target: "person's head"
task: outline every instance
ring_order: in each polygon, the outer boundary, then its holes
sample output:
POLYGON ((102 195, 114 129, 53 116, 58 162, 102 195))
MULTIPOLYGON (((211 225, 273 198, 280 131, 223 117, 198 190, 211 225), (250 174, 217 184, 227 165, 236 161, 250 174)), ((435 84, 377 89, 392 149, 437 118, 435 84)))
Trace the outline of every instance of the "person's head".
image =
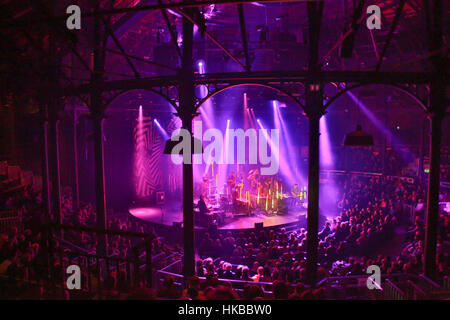
POLYGON ((244 286, 244 290, 243 295, 244 293, 244 298, 247 299, 252 300, 257 298, 261 298, 265 295, 264 294, 262 290, 259 286, 251 284, 248 284, 244 286))
POLYGON ((305 290, 305 285, 303 283, 299 282, 296 285, 295 290, 296 294, 301 295, 305 290))
POLYGON ((165 288, 172 288, 174 283, 174 278, 170 275, 166 275, 166 277, 164 279, 163 284, 165 288))
POLYGON ((230 287, 224 286, 220 286, 215 289, 214 294, 213 296, 214 300, 238 300, 238 296, 236 294, 230 287))
POLYGON ((248 267, 244 267, 243 269, 242 267, 242 278, 248 278, 249 272, 249 271, 248 267))
POLYGON ((280 300, 281 299, 287 299, 289 294, 289 289, 285 282, 283 281, 275 280, 273 283, 273 293, 274 299, 280 300))
POLYGON ((200 280, 198 276, 194 275, 195 276, 192 276, 189 282, 189 287, 194 288, 199 288, 200 286, 200 280))
POLYGON ((191 287, 187 289, 187 293, 188 297, 194 300, 198 298, 199 297, 199 293, 197 289, 192 287, 191 287))
POLYGON ((260 266, 257 268, 257 274, 261 276, 262 276, 264 271, 264 267, 260 266))

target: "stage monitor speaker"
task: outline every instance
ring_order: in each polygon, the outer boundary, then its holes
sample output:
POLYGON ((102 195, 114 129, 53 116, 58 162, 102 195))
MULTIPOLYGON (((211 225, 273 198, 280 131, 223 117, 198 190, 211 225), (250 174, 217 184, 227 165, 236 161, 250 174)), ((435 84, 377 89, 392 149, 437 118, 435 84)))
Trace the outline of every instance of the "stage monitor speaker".
POLYGON ((256 223, 255 222, 254 227, 256 230, 260 230, 263 229, 263 222, 258 222, 260 223, 256 223))
POLYGON ((182 223, 180 222, 173 222, 173 228, 177 229, 181 229, 182 227, 182 223))

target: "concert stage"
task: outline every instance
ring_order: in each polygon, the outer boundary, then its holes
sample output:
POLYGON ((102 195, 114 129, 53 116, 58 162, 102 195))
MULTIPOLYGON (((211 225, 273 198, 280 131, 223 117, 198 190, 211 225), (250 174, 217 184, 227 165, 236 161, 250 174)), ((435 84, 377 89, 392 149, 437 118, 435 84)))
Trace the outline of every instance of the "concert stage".
MULTIPOLYGON (((306 209, 305 208, 282 215, 268 215, 262 212, 254 212, 249 216, 237 216, 233 217, 232 214, 227 214, 227 216, 222 224, 218 226, 218 229, 223 231, 230 230, 237 231, 235 230, 253 229, 256 223, 263 223, 263 228, 270 227, 280 227, 297 224, 298 222, 301 226, 306 228, 306 209)), ((175 207, 166 205, 160 206, 134 207, 129 209, 129 213, 136 218, 143 220, 156 225, 171 226, 175 223, 182 223, 183 219, 183 213, 180 205, 175 207)), ((195 229, 205 229, 205 227, 196 225, 195 229)))

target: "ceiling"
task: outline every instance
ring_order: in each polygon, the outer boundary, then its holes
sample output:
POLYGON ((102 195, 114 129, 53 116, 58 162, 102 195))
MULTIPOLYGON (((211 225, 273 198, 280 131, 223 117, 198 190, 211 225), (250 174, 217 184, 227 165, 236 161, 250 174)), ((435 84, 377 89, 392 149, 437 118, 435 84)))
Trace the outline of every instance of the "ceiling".
MULTIPOLYGON (((25 92, 35 90, 31 84, 38 84, 51 72, 57 72, 62 85, 74 85, 89 81, 91 77, 93 21, 92 17, 83 17, 81 30, 68 31, 65 27, 65 10, 69 4, 78 4, 84 14, 92 11, 93 0, 62 0, 57 2, 44 0, 0 0, 0 11, 2 36, 0 43, 6 50, 0 51, 0 71, 4 74, 2 92, 19 88, 25 92), (49 56, 50 43, 56 45, 57 57, 49 56), (61 19, 50 21, 54 16, 61 19)), ((369 30, 365 24, 365 16, 361 19, 355 38, 351 57, 344 58, 340 55, 341 37, 350 28, 353 14, 360 0, 325 0, 319 45, 319 60, 324 70, 356 70, 375 71, 379 63, 379 71, 432 71, 432 66, 428 58, 428 40, 426 11, 422 0, 406 0, 388 46, 386 44, 401 0, 365 1, 363 8, 376 3, 382 11, 381 30, 369 30), (385 45, 384 59, 380 60, 385 45)), ((157 9, 103 15, 105 22, 115 35, 116 41, 110 36, 104 38, 107 50, 104 80, 133 79, 137 72, 140 77, 175 74, 179 63, 178 55, 162 10, 157 9)), ((265 3, 249 2, 243 4, 251 71, 284 70, 299 70, 308 68, 308 21, 306 1, 265 3)), ((214 40, 240 61, 241 65, 232 59, 214 42, 195 28, 194 43, 194 59, 204 61, 207 73, 235 71, 244 71, 242 67, 245 61, 237 3, 200 6, 206 25, 206 30, 214 40)), ((159 0, 103 0, 100 11, 105 10, 157 5, 159 0)), ((177 9, 165 11, 178 41, 181 40, 182 19, 177 9)), ((444 55, 448 55, 448 14, 444 14, 444 55)), ((445 13, 449 11, 449 3, 443 0, 445 13)), ((179 2, 171 0, 161 0, 165 4, 179 2)))

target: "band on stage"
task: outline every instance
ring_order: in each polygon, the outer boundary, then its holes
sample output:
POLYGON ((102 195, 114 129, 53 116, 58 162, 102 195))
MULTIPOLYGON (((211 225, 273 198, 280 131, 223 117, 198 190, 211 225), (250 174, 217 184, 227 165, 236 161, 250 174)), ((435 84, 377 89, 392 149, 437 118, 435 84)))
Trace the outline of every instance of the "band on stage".
POLYGON ((289 210, 293 210, 305 208, 306 198, 307 194, 306 187, 301 188, 296 184, 292 185, 289 191, 286 189, 285 184, 278 176, 261 176, 258 169, 254 169, 247 172, 245 180, 243 172, 231 172, 228 176, 225 183, 222 188, 219 188, 217 176, 211 179, 207 172, 202 179, 197 194, 199 199, 195 206, 194 216, 197 224, 206 226, 215 225, 222 225, 228 217, 249 216, 258 212, 269 216, 274 215, 282 215, 287 214, 289 210))

